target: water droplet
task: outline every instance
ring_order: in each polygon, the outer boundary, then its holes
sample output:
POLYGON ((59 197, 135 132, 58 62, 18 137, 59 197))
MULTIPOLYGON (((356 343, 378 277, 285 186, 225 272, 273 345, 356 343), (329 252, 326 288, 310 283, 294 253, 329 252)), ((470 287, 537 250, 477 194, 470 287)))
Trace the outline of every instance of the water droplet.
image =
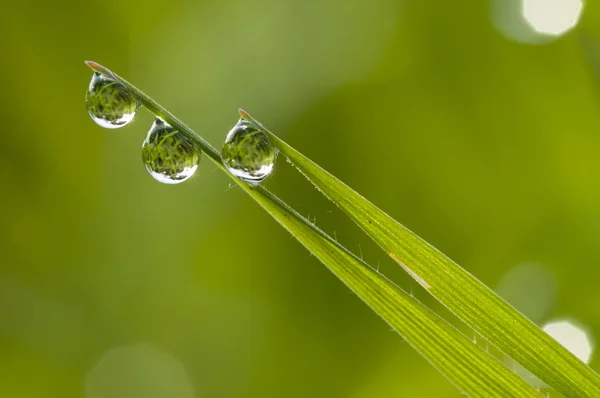
POLYGON ((262 181, 272 172, 277 155, 277 151, 266 133, 247 120, 240 119, 228 134, 222 149, 222 158, 223 162, 230 172, 237 177, 249 183, 256 184, 262 181))
POLYGON ((93 76, 85 97, 86 106, 89 114, 96 123, 102 127, 112 129, 122 127, 129 123, 134 117, 139 106, 138 102, 134 99, 127 87, 121 83, 96 72, 93 76))
POLYGON ((150 130, 147 137, 142 146, 142 158, 146 168, 153 178, 160 182, 168 184, 178 184, 190 178, 195 172, 199 164, 201 152, 195 143, 189 138, 162 120, 157 118, 150 130))

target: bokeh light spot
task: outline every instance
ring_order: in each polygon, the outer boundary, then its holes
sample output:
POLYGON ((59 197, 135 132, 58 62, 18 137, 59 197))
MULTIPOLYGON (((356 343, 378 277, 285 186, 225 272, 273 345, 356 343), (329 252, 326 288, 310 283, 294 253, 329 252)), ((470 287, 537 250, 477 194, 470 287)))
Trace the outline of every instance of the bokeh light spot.
POLYGON ((591 335, 581 327, 577 326, 571 321, 562 320, 548 323, 542 329, 582 361, 589 364, 593 350, 593 345, 591 335))
POLYGON ((496 28, 508 39, 522 43, 531 44, 543 44, 553 41, 574 27, 579 21, 583 7, 583 0, 491 0, 491 19, 496 28))
POLYGON ((86 378, 85 393, 85 398, 194 398, 194 391, 188 376, 182 364, 170 355, 146 343, 139 343, 131 345, 122 346, 111 349, 104 354, 97 365, 93 368, 86 378))
POLYGON ((522 263, 508 271, 502 278, 498 284, 496 292, 527 317, 536 323, 542 321, 549 312, 554 307, 556 300, 558 285, 556 277, 549 269, 538 263, 522 263))
POLYGON ((556 36, 563 34, 574 27, 578 23, 583 5, 581 0, 523 0, 523 14, 528 23, 538 32, 556 36))

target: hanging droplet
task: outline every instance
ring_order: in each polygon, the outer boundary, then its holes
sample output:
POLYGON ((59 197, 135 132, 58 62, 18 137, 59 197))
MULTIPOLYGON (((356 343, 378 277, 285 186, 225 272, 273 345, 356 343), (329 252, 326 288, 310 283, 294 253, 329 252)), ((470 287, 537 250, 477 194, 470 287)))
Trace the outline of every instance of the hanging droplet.
POLYGON ((142 157, 145 167, 153 178, 160 182, 168 184, 178 184, 190 178, 195 172, 199 164, 201 152, 195 143, 186 136, 162 120, 157 118, 150 130, 147 137, 142 146, 142 157))
POLYGON ((227 136, 221 152, 223 162, 230 172, 237 177, 249 183, 257 184, 264 180, 272 172, 276 158, 277 152, 267 134, 250 122, 244 119, 240 119, 227 136))
POLYGON ((107 77, 95 71, 85 97, 86 106, 89 114, 96 123, 102 127, 112 129, 122 127, 129 123, 134 117, 139 105, 126 86, 115 80, 107 77))

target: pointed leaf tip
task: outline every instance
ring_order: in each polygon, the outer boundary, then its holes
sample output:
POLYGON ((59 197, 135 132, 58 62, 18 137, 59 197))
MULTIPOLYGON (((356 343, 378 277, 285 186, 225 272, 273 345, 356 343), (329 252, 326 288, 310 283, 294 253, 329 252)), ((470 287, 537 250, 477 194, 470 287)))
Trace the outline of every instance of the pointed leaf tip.
POLYGON ((101 65, 93 61, 85 61, 86 65, 93 71, 101 74, 105 76, 106 77, 119 81, 121 79, 116 75, 115 75, 112 71, 101 65))
POLYGON ((239 108, 238 111, 239 114, 241 118, 242 118, 249 121, 252 119, 250 115, 245 111, 243 109, 239 108))

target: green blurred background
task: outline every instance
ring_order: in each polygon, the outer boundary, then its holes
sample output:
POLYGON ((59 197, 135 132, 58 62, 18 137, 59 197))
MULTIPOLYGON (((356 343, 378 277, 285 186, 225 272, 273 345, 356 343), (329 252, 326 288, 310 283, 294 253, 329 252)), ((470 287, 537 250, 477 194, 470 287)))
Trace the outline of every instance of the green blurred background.
MULTIPOLYGON (((521 32, 511 14, 514 1, 305 1, 301 0, 96 2, 24 0, 3 5, 1 81, 4 92, 0 166, 2 218, 0 253, 0 397, 399 397, 460 396, 458 391, 319 263, 206 158, 191 181, 173 187, 156 182, 145 172, 139 149, 153 118, 144 109, 128 127, 112 131, 101 129, 88 116, 82 99, 92 74, 82 62, 89 58, 114 70, 163 104, 218 148, 237 119, 236 108, 243 107, 266 126, 451 257, 491 287, 505 289, 515 305, 541 325, 554 318, 576 319, 592 334, 600 335, 600 113, 599 88, 575 30, 553 41, 521 32)), ((348 247, 443 316, 448 315, 357 228, 280 158, 275 172, 265 185, 348 247)), ((588 2, 578 27, 600 37, 600 4, 588 2)), ((593 358, 590 366, 600 370, 600 359, 593 358)))

